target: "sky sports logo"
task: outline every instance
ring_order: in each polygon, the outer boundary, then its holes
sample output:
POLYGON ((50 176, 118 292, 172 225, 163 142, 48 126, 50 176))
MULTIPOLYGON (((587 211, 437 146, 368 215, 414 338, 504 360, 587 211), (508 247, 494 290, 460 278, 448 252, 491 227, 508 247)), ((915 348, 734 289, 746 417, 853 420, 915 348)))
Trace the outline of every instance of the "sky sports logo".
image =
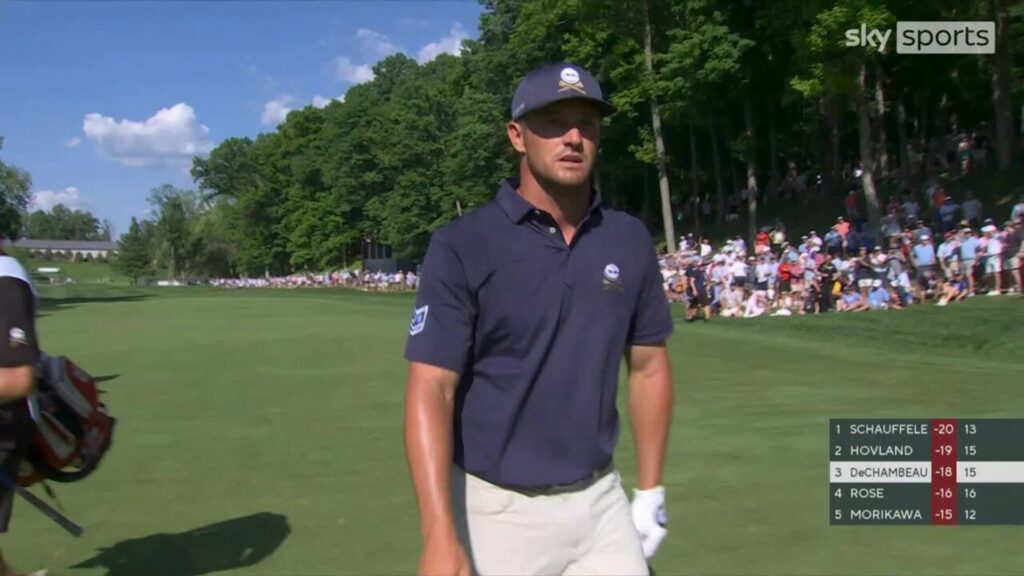
MULTIPOLYGON (((995 22, 982 21, 934 22, 925 21, 919 22, 902 21, 897 22, 895 43, 897 54, 995 54, 995 22)), ((875 29, 868 30, 863 23, 859 28, 847 30, 845 46, 874 49, 881 53, 887 53, 892 35, 892 29, 881 30, 875 29)))

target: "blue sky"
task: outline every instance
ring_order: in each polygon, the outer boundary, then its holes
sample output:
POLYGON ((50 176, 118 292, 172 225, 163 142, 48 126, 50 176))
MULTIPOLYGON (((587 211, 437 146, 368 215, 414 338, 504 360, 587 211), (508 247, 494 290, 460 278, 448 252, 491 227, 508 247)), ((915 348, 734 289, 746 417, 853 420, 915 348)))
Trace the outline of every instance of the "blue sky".
POLYGON ((227 138, 273 131, 288 110, 341 98, 349 87, 372 77, 371 64, 397 50, 425 62, 440 53, 456 51, 461 38, 476 37, 480 6, 475 0, 250 2, 225 0, 216 2, 29 2, 0 0, 0 135, 5 139, 0 158, 32 173, 35 207, 48 208, 58 202, 89 210, 102 219, 112 220, 116 235, 126 232, 131 216, 146 217, 148 190, 163 183, 194 188, 188 172, 191 156, 204 153, 227 138))

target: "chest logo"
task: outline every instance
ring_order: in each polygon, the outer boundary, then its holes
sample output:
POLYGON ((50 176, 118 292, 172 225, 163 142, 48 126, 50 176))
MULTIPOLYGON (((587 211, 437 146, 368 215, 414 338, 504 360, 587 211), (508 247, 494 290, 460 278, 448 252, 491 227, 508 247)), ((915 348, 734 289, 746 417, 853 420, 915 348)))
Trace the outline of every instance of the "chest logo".
POLYGON ((603 280, 602 284, 605 289, 613 289, 622 290, 622 286, 620 280, 620 271, 617 265, 610 263, 605 266, 603 273, 603 280))

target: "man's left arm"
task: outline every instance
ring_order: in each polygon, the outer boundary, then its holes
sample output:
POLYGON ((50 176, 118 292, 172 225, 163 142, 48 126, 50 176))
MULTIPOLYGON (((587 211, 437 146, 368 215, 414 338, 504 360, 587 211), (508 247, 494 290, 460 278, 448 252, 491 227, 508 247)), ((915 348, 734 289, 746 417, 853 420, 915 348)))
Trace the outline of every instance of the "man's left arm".
POLYGON ((665 505, 665 492, 662 481, 673 401, 671 369, 666 344, 674 328, 670 309, 664 293, 660 289, 660 274, 653 244, 647 236, 646 263, 643 269, 643 281, 625 352, 629 371, 629 399, 632 430, 636 447, 637 483, 632 504, 632 514, 646 558, 652 558, 667 533, 667 517, 665 505))
POLYGON ((631 424, 636 450, 637 472, 637 488, 644 491, 661 485, 673 405, 672 374, 667 348, 664 343, 650 345, 631 345, 628 355, 629 377, 629 405, 631 424))

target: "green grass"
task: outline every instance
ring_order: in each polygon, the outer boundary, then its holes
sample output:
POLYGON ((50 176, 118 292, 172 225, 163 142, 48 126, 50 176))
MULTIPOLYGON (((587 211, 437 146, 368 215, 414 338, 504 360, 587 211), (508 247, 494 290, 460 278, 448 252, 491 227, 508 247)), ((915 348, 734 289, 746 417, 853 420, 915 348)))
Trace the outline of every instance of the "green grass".
POLYGON ((56 275, 62 278, 70 278, 77 284, 84 284, 91 285, 95 284, 112 285, 130 285, 130 279, 113 271, 110 264, 101 262, 46 261, 21 258, 22 262, 26 269, 39 284, 47 283, 46 277, 54 276, 37 273, 39 268, 59 268, 60 272, 56 275))
MULTIPOLYGON (((15 506, 14 531, 3 539, 3 551, 21 568, 50 567, 55 574, 188 575, 215 572, 270 575, 403 574, 415 572, 419 548, 417 518, 403 454, 402 421, 405 362, 401 359, 412 301, 409 295, 371 295, 346 291, 269 291, 223 292, 205 289, 136 290, 82 288, 47 290, 39 330, 45 350, 70 356, 95 376, 117 376, 101 385, 119 423, 114 448, 94 478, 58 490, 67 513, 86 527, 85 537, 75 541, 22 501, 15 506), (90 569, 70 568, 93 558, 90 569)), ((827 422, 830 417, 1022 417, 1024 369, 1019 343, 1024 312, 1020 298, 977 298, 962 305, 814 318, 797 317, 682 324, 670 343, 678 396, 666 476, 671 533, 653 563, 659 574, 1018 574, 1024 572, 1019 527, 832 527, 828 526, 827 422)), ((617 458, 628 488, 634 478, 631 440, 625 432, 617 458)))

